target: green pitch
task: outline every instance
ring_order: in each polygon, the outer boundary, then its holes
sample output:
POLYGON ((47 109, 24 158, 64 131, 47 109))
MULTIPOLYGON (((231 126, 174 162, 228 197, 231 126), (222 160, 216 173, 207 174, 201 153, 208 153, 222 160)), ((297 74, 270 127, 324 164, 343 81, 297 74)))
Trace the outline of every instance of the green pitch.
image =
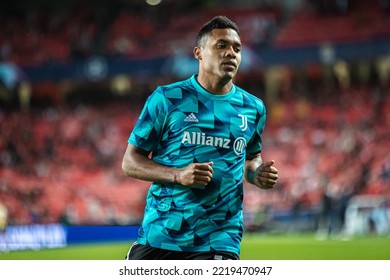
MULTIPOLYGON (((242 246, 241 259, 246 260, 390 260, 390 236, 384 237, 373 236, 359 237, 355 237, 348 240, 326 240, 320 241, 315 239, 314 235, 261 235, 257 234, 251 235, 244 235, 242 246)), ((66 248, 56 249, 48 249, 37 251, 20 251, 5 253, 0 253, 0 260, 123 260, 130 245, 130 241, 126 243, 111 243, 70 246, 66 248)))

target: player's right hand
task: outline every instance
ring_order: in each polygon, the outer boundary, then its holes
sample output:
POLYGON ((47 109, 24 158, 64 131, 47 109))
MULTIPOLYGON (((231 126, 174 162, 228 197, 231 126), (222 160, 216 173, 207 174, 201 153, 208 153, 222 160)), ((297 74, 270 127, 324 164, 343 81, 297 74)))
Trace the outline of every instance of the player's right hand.
POLYGON ((210 162, 206 163, 194 163, 189 165, 185 168, 179 171, 177 175, 175 176, 176 182, 182 185, 187 186, 205 186, 211 181, 213 174, 213 167, 212 169, 213 162, 210 162))

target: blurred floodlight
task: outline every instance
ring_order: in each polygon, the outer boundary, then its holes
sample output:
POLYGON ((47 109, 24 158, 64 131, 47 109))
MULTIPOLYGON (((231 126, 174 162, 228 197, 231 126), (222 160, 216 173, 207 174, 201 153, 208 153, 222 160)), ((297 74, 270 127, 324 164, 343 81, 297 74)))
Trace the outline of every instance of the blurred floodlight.
POLYGON ((123 95, 131 89, 131 82, 127 76, 124 75, 120 75, 112 79, 111 88, 114 92, 120 95, 123 95))
POLYGON ((105 58, 100 56, 94 56, 90 58, 89 58, 85 64, 84 67, 84 72, 87 78, 88 78, 92 81, 98 81, 104 79, 108 74, 109 69, 108 68, 108 64, 105 58))
POLYGON ((153 6, 157 5, 161 3, 161 0, 146 0, 146 3, 152 6, 153 6))

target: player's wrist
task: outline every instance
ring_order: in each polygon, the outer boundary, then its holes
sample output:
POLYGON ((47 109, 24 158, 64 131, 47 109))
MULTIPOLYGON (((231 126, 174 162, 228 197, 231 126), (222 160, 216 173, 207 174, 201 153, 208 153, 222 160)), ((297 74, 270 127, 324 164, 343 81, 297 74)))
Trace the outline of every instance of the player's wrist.
POLYGON ((180 177, 179 173, 180 175, 179 171, 180 172, 179 170, 175 170, 173 173, 173 183, 177 183, 180 184, 180 177))
POLYGON ((256 172, 251 169, 247 169, 245 175, 246 175, 245 177, 246 181, 252 184, 255 184, 255 174, 256 172))

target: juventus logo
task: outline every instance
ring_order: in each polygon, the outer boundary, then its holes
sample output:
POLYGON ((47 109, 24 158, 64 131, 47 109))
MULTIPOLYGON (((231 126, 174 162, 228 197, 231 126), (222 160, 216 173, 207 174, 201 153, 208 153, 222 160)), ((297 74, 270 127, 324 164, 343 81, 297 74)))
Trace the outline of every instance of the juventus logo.
POLYGON ((246 130, 248 126, 247 121, 247 116, 241 115, 243 114, 238 114, 239 118, 240 116, 242 120, 242 124, 239 126, 242 131, 245 131, 246 130))

